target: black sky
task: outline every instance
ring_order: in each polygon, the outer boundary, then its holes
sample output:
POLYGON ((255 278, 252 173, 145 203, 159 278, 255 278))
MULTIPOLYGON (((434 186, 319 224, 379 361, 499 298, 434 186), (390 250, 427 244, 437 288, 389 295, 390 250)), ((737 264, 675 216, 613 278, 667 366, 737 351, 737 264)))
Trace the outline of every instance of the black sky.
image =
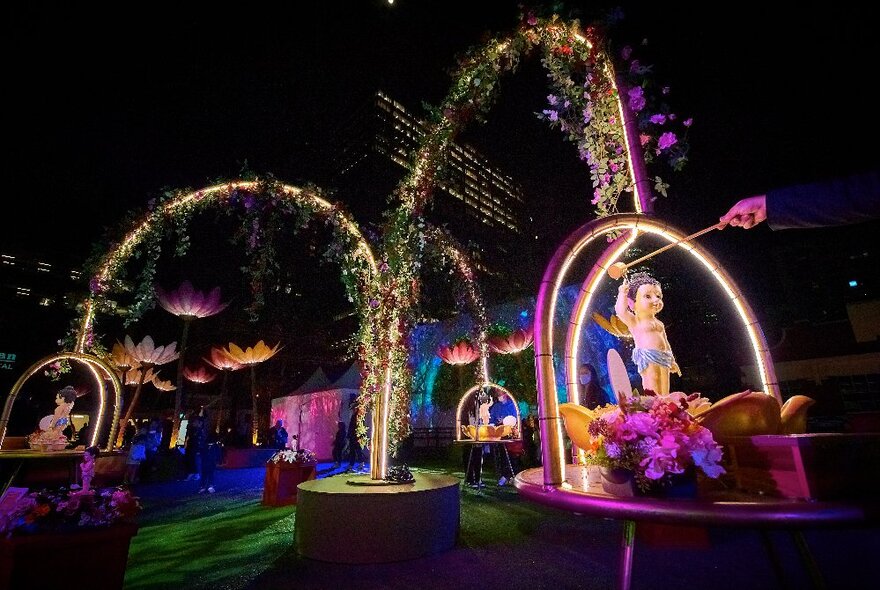
MULTIPOLYGON (((481 41, 487 31, 504 33, 517 25, 517 2, 462 2, 369 0, 317 6, 289 5, 283 9, 258 5, 172 9, 140 4, 124 17, 96 8, 7 7, 7 34, 2 42, 7 67, 4 118, 7 190, 2 221, 2 251, 83 258, 106 226, 116 224, 126 211, 141 207, 164 187, 200 187, 220 178, 235 178, 244 166, 293 183, 310 182, 310 154, 379 86, 416 111, 423 101, 438 104, 450 84, 446 70, 454 65, 454 55, 481 41)), ((659 80, 668 82, 682 114, 693 116, 691 162, 683 173, 669 176, 671 195, 657 204, 657 213, 690 230, 708 225, 736 198, 782 185, 876 167, 876 137, 880 137, 875 94, 869 91, 880 53, 869 10, 852 3, 791 3, 767 9, 763 3, 700 3, 624 3, 625 25, 635 45, 644 37, 659 80)), ((576 161, 573 148, 533 119, 545 93, 538 67, 524 66, 522 76, 505 80, 500 101, 485 127, 469 129, 465 137, 521 182, 533 198, 551 203, 545 222, 562 202, 577 202, 583 209, 590 179, 576 161)), ((725 233, 725 246, 731 249, 767 240, 768 229, 749 235, 725 233)), ((567 227, 559 225, 559 236, 546 235, 551 244, 562 240, 567 227)), ((586 13, 589 3, 568 3, 586 13)))

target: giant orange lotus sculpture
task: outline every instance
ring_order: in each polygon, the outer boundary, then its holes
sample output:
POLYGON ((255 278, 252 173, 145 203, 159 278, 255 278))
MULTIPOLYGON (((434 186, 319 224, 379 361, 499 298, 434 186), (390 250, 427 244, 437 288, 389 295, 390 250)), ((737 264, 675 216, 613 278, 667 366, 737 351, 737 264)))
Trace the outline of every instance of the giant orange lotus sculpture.
POLYGON ((252 441, 255 445, 259 438, 259 425, 260 419, 258 413, 258 408, 256 399, 255 378, 255 369, 257 365, 272 358, 280 349, 280 342, 270 349, 261 339, 257 344, 252 347, 242 348, 233 343, 229 343, 228 349, 222 350, 222 353, 240 364, 251 368, 252 424, 252 441))

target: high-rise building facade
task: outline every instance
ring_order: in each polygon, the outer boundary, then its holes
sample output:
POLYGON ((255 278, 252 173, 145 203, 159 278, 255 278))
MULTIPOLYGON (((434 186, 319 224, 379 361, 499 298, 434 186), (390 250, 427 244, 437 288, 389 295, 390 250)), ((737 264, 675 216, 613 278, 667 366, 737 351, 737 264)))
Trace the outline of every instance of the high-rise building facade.
MULTIPOLYGON (((438 177, 432 205, 426 215, 432 223, 446 227, 455 238, 464 245, 487 284, 514 286, 522 280, 523 258, 518 248, 531 232, 525 210, 523 192, 519 184, 470 146, 452 143, 438 177)), ((337 198, 349 204, 357 218, 379 223, 381 212, 389 208, 388 197, 410 168, 412 157, 429 127, 401 104, 379 90, 374 94, 369 103, 354 114, 350 123, 339 130, 332 143, 334 152, 325 162, 327 182, 337 190, 337 198)))

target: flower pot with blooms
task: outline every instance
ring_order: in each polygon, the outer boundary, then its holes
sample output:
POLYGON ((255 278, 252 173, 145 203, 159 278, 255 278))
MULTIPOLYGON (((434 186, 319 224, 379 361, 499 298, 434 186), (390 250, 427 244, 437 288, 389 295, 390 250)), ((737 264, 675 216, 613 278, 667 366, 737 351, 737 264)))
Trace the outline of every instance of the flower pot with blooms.
POLYGON ((315 454, 307 449, 296 450, 285 449, 277 452, 267 462, 267 467, 264 482, 263 504, 269 506, 281 506, 297 503, 297 487, 300 483, 310 480, 315 479, 317 462, 315 454))
MULTIPOLYGON (((603 488, 610 493, 627 495, 627 476, 631 477, 633 493, 664 494, 683 476, 690 476, 693 483, 697 467, 708 477, 715 478, 725 472, 721 466, 722 448, 714 440, 711 432, 697 423, 693 416, 707 404, 698 394, 688 395, 677 391, 663 396, 648 392, 622 399, 619 405, 607 404, 590 412, 586 439, 579 433, 578 440, 584 442, 587 463, 599 466, 603 474, 603 488)), ((566 419, 566 428, 570 430, 570 422, 566 419)))
POLYGON ((77 556, 73 561, 64 560, 66 571, 77 579, 89 579, 89 588, 112 589, 122 588, 131 538, 138 532, 135 517, 141 508, 137 498, 124 488, 109 488, 84 492, 73 492, 66 490, 32 492, 19 499, 11 509, 0 514, 0 588, 33 588, 54 587, 58 581, 57 574, 46 571, 47 564, 54 563, 63 556, 77 556))

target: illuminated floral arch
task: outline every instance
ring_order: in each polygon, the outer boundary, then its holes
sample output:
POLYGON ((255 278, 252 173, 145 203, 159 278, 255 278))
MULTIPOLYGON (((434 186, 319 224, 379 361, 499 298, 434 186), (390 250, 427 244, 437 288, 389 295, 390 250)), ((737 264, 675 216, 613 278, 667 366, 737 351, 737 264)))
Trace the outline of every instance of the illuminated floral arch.
MULTIPOLYGON (((248 209, 254 208, 254 203, 261 202, 263 207, 273 207, 284 213, 296 213, 302 218, 323 217, 334 232, 334 254, 343 267, 342 277, 348 296, 355 305, 360 321, 358 337, 358 354, 362 362, 364 387, 362 396, 368 399, 380 389, 379 384, 386 376, 376 374, 378 348, 375 344, 377 332, 377 300, 379 268, 370 246, 349 214, 323 197, 317 189, 296 187, 269 180, 229 182, 194 191, 176 193, 134 223, 121 240, 112 246, 98 262, 90 284, 90 294, 84 303, 75 342, 75 352, 83 353, 94 345, 95 313, 109 305, 108 294, 115 285, 122 268, 138 247, 150 239, 159 236, 169 222, 184 223, 196 212, 211 205, 228 206, 239 204, 248 209)), ((147 263, 146 279, 151 279, 154 260, 147 263)), ((150 290, 135 304, 136 308, 153 295, 150 290)))
MULTIPOLYGON (((470 119, 482 120, 496 96, 499 76, 515 69, 522 55, 538 47, 543 49, 543 61, 559 94, 578 85, 570 79, 572 72, 587 63, 593 79, 588 80, 589 100, 572 94, 570 102, 575 105, 586 99, 584 110, 590 109, 592 120, 582 125, 578 137, 578 148, 587 155, 596 188, 593 199, 600 215, 616 211, 617 201, 624 192, 632 191, 635 211, 649 211, 651 207, 651 183, 645 170, 642 149, 642 135, 634 112, 619 100, 618 81, 602 35, 597 28, 581 28, 580 23, 528 17, 516 32, 504 38, 495 39, 472 51, 462 60, 449 94, 432 114, 432 122, 412 158, 410 174, 399 184, 392 197, 397 206, 388 215, 383 235, 382 250, 385 256, 381 266, 379 324, 384 327, 377 340, 387 377, 386 390, 380 398, 385 415, 392 406, 398 415, 390 423, 392 442, 406 435, 408 427, 397 422, 404 419, 401 409, 408 408, 412 376, 408 361, 408 338, 417 320, 414 316, 420 296, 419 272, 432 229, 423 219, 423 213, 429 203, 439 169, 455 136, 470 119)), ((486 351, 484 332, 480 339, 485 368, 486 351)), ((362 423, 359 432, 365 436, 366 428, 362 423)))

